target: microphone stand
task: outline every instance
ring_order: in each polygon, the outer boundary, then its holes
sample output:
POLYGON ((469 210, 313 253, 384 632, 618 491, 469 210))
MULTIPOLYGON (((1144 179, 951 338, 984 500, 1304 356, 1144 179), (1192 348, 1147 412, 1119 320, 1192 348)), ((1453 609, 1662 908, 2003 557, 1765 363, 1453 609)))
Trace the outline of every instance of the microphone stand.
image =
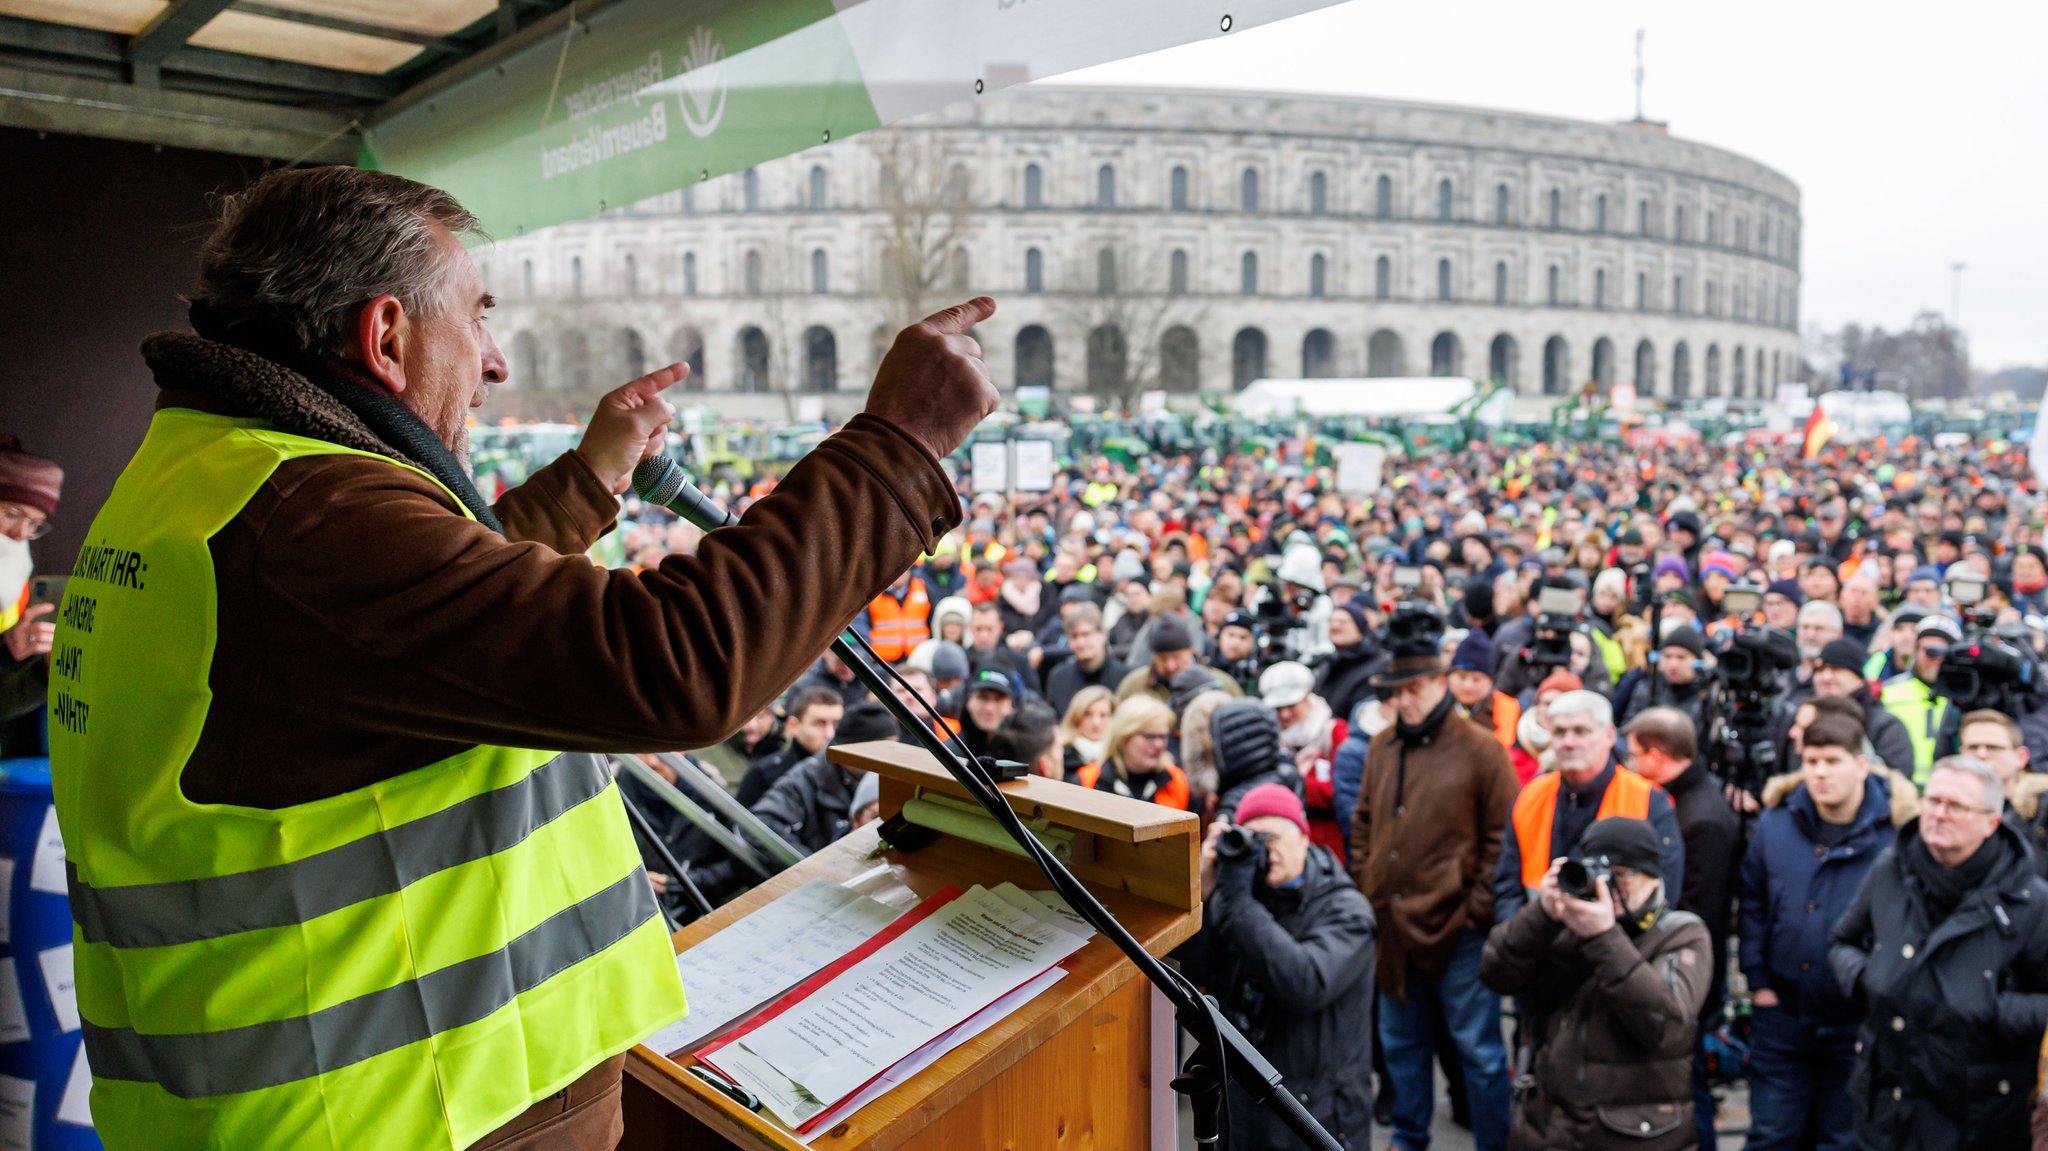
MULTIPOLYGON (((959 756, 892 691, 886 677, 848 639, 850 630, 832 641, 831 648, 919 745, 926 749, 1041 868, 1072 909, 1114 944, 1173 1005, 1178 1023, 1195 1039, 1195 1048, 1170 1086, 1191 1098, 1197 1144, 1218 1146, 1223 1132, 1219 1117, 1227 1112, 1226 1079, 1234 1079, 1256 1102, 1272 1111, 1306 1145, 1319 1151, 1342 1151, 1340 1143, 1311 1116, 1301 1101, 1282 1086, 1280 1073, 1191 982, 1153 956, 1023 824, 981 761, 959 756)), ((633 486, 643 499, 663 505, 707 532, 742 522, 689 484, 678 465, 664 457, 649 457, 636 469, 633 486)))

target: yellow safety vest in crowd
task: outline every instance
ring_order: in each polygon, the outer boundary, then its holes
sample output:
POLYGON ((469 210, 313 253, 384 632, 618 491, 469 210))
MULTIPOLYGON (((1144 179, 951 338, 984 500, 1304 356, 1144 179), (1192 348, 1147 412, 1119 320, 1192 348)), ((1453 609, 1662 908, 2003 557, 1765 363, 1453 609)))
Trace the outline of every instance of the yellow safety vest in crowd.
POLYGON ((145 1148, 459 1151, 686 1010, 671 947, 609 773, 590 757, 482 745, 358 790, 278 810, 190 802, 179 780, 208 715, 218 604, 208 539, 230 521, 283 461, 316 454, 366 454, 269 429, 262 421, 162 410, 92 526, 68 586, 53 654, 49 728, 57 814, 68 853, 78 1001, 93 1080, 91 1106, 100 1137, 112 1151, 145 1148))
POLYGON ((1924 788, 1934 760, 1937 741, 1946 713, 1948 699, 1934 695, 1930 687, 1909 671, 1885 681, 1879 703, 1901 721, 1910 738, 1914 756, 1913 781, 1916 786, 1924 788))
POLYGON ((1595 626, 1589 630, 1592 643, 1608 673, 1610 683, 1618 683, 1628 669, 1625 649, 1617 638, 1595 626))

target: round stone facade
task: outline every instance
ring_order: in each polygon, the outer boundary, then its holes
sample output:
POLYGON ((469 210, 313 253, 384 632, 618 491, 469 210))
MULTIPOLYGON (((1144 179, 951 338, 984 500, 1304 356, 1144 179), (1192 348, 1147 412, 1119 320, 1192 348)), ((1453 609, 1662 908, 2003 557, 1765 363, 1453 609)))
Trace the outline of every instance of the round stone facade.
POLYGON ((787 418, 818 408, 837 417, 857 410, 881 354, 912 301, 932 308, 981 292, 999 300, 999 314, 975 331, 999 386, 1046 385, 1055 393, 1226 393, 1254 378, 1430 375, 1501 377, 1526 396, 1631 382, 1642 396, 1763 398, 1796 369, 1800 193, 1787 177, 1742 155, 1670 137, 1657 125, 1585 123, 1507 112, 1360 99, 1230 92, 1044 88, 1011 90, 904 127, 854 138, 530 236, 503 238, 478 253, 501 307, 492 320, 513 373, 493 411, 536 418, 574 411, 608 387, 674 358, 694 364, 693 390, 727 415, 787 418))

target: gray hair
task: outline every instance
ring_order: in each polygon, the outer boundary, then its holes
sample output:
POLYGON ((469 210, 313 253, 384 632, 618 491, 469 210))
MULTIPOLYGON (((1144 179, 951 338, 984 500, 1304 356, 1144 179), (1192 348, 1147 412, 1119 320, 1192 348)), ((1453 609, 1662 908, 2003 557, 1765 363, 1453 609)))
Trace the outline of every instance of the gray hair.
POLYGON ((1611 728, 1613 724, 1613 713, 1611 704, 1607 698, 1589 690, 1576 690, 1561 695, 1549 704, 1549 713, 1554 718, 1578 715, 1586 716, 1593 721, 1595 728, 1611 728))
POLYGON ((2005 802, 2004 786, 1995 768, 1980 758, 1968 755, 1957 754, 1944 757, 1933 762, 1930 773, 1944 770, 1970 775, 1977 778, 1983 790, 1985 807, 1993 814, 2002 813, 2005 802))
POLYGON ((452 267, 439 248, 436 224, 459 236, 481 235, 477 220, 446 192, 385 172, 337 166, 272 172, 245 191, 221 200, 219 221, 202 246, 200 274, 191 302, 205 314, 211 334, 230 335, 238 328, 254 328, 287 337, 308 351, 339 351, 348 344, 361 306, 379 295, 392 294, 411 315, 431 315, 452 267))
POLYGON ((1805 622, 1809 616, 1824 616, 1828 625, 1833 629, 1839 631, 1844 628, 1844 620, 1838 606, 1823 600, 1811 600, 1803 604, 1798 613, 1797 622, 1805 622))

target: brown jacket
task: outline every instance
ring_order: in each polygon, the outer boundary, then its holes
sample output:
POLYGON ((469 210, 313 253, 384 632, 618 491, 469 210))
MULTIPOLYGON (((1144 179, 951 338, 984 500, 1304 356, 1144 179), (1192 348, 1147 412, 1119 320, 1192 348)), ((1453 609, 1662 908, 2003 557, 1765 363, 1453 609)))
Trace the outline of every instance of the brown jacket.
MULTIPOLYGON (((860 415, 811 453, 735 527, 708 535, 695 556, 671 556, 651 572, 604 570, 580 554, 616 519, 617 502, 573 451, 497 502, 504 538, 471 520, 430 480, 380 460, 334 454, 282 464, 211 544, 219 606, 209 714, 181 781, 193 801, 275 808, 360 789, 484 742, 531 748, 618 752, 696 747, 721 740, 793 682, 864 606, 961 519, 958 498, 935 457, 890 423, 860 415)), ((263 417, 279 429, 397 458, 399 453, 302 376, 246 351, 189 336, 161 333, 143 346, 163 393, 158 405, 263 417)), ((610 1060, 483 1143, 522 1148, 609 1148, 616 1139, 618 1060, 610 1060)))
POLYGON ((1369 745, 1351 831, 1350 864, 1356 883, 1372 903, 1378 920, 1378 985, 1389 994, 1404 996, 1408 960, 1433 979, 1442 975, 1466 927, 1484 933, 1493 923, 1492 883, 1518 783, 1504 748, 1489 730, 1453 713, 1446 715, 1436 733, 1405 751, 1394 726, 1373 737, 1369 745))
POLYGON ((1481 961, 1481 979, 1495 992, 1523 996, 1540 1028, 1531 1091, 1518 1111, 1508 1144, 1515 1151, 1630 1149, 1634 1151, 1690 1151, 1696 1142, 1692 1111, 1692 1063, 1697 1017, 1712 977, 1711 943, 1703 920, 1688 912, 1668 910, 1647 930, 1632 939, 1618 926, 1586 940, 1577 938, 1533 900, 1490 934, 1481 961))

